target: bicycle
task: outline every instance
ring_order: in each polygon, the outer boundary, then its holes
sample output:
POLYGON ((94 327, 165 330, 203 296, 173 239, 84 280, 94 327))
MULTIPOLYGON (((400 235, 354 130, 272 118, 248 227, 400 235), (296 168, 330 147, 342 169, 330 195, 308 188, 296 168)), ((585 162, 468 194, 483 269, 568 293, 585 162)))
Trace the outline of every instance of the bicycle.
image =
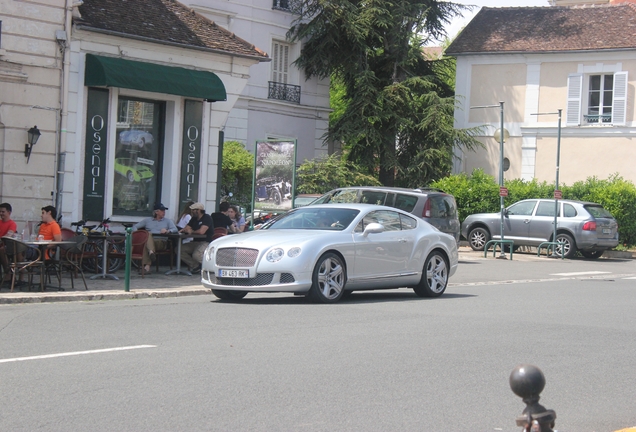
MULTIPOLYGON (((71 223, 71 227, 75 227, 75 231, 76 235, 83 235, 88 237, 92 240, 85 244, 85 253, 87 257, 83 261, 83 269, 89 271, 94 270, 96 267, 99 273, 103 271, 103 243, 94 241, 95 237, 89 234, 106 236, 113 234, 109 227, 110 219, 107 218, 101 221, 99 225, 86 225, 86 221, 82 220, 71 223)), ((119 269, 123 265, 123 260, 119 258, 108 259, 108 273, 111 273, 119 269)), ((124 246, 119 242, 107 241, 107 252, 120 253, 124 250, 124 246)))

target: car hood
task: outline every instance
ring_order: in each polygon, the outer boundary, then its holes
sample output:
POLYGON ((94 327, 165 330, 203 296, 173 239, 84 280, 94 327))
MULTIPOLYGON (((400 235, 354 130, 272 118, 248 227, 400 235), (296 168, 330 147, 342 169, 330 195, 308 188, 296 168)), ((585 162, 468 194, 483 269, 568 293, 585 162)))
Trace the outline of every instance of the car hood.
POLYGON ((305 230, 287 229, 281 230, 273 229, 271 230, 257 230, 239 234, 233 234, 221 237, 213 242, 214 247, 245 247, 263 249, 276 246, 293 245, 300 245, 309 241, 320 239, 324 242, 332 242, 339 238, 345 240, 350 239, 351 233, 344 231, 312 230, 305 230))

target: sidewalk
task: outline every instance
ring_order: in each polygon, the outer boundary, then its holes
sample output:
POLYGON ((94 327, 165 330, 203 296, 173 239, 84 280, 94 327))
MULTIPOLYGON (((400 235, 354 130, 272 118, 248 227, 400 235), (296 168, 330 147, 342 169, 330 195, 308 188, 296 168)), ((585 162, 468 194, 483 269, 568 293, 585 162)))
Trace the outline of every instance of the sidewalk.
MULTIPOLYGON (((16 287, 13 293, 9 292, 10 285, 4 284, 0 292, 0 304, 10 304, 79 301, 114 300, 173 297, 211 294, 210 290, 201 285, 199 273, 191 276, 181 275, 164 275, 170 269, 166 267, 160 267, 159 273, 154 272, 142 279, 136 271, 131 274, 129 292, 125 291, 124 271, 120 270, 115 274, 120 280, 100 279, 91 280, 92 273, 85 273, 88 291, 84 290, 81 279, 75 279, 75 290, 70 288, 70 279, 65 274, 62 285, 64 292, 48 287, 45 292, 35 291, 40 287, 32 286, 31 291, 20 291, 19 288, 26 290, 25 287, 16 287)), ((459 252, 459 261, 471 261, 483 259, 493 259, 493 252, 489 251, 488 256, 484 258, 484 253, 474 251, 468 246, 460 245, 459 252)), ((532 261, 541 260, 547 258, 537 256, 536 248, 530 248, 526 251, 521 250, 513 255, 513 261, 532 261)), ((607 251, 602 258, 631 258, 636 259, 636 253, 631 252, 607 251)))
MULTIPOLYGON (((75 278, 75 289, 71 289, 69 275, 64 275, 62 282, 63 292, 51 287, 47 288, 44 292, 40 292, 37 284, 31 287, 31 291, 26 291, 27 287, 16 287, 13 293, 10 292, 10 285, 5 283, 0 291, 0 304, 34 303, 51 302, 129 299, 175 297, 208 294, 212 292, 208 289, 204 288, 200 281, 200 275, 196 273, 192 276, 182 275, 164 275, 170 269, 166 267, 160 267, 160 273, 154 272, 142 278, 136 271, 131 273, 129 289, 129 293, 125 291, 124 271, 120 270, 115 273, 119 280, 103 279, 102 278, 91 280, 93 273, 85 272, 88 292, 84 288, 81 278, 75 278), (20 292, 19 288, 25 290, 20 292)), ((153 271, 157 269, 153 267, 153 271)))

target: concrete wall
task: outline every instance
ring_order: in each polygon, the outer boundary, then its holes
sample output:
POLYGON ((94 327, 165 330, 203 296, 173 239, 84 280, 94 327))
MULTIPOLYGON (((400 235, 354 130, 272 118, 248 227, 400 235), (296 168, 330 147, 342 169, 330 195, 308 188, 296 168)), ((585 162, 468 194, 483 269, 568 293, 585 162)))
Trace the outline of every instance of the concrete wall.
POLYGON ((56 155, 59 143, 59 127, 61 104, 62 57, 56 37, 56 30, 63 30, 65 21, 64 0, 49 0, 45 3, 26 2, 2 0, 0 4, 0 18, 2 25, 0 52, 0 201, 13 204, 13 219, 17 221, 20 231, 24 226, 24 221, 40 221, 40 208, 55 202, 52 193, 55 189, 56 155), (33 151, 28 164, 24 153, 27 140, 27 130, 36 125, 42 134, 33 151))

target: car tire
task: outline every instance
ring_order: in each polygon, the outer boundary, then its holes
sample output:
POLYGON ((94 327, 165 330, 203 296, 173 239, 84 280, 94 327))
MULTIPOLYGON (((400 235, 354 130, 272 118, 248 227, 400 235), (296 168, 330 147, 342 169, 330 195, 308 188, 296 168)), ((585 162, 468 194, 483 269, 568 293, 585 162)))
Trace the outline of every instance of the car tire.
POLYGON ((577 250, 576 246, 573 239, 569 234, 563 233, 558 233, 556 237, 556 242, 561 244, 556 246, 556 256, 562 256, 561 248, 563 248, 563 256, 566 258, 572 258, 575 254, 577 250))
POLYGON ((420 297, 438 297, 443 294, 447 286, 449 278, 449 266, 446 257, 439 251, 434 251, 429 254, 424 265, 422 277, 419 284, 415 287, 413 289, 416 295, 420 297))
POLYGON ((342 259, 336 254, 331 252, 327 252, 320 257, 317 262, 312 275, 312 285, 307 296, 313 301, 323 303, 334 303, 340 300, 344 294, 347 279, 346 274, 346 268, 342 259))
POLYGON ((483 251, 487 242, 490 240, 490 234, 486 228, 480 227, 476 227, 469 232, 468 238, 469 244, 472 249, 476 251, 483 251))
POLYGON ((128 171, 126 176, 129 182, 134 182, 134 176, 133 172, 129 170, 130 171, 128 171))
POLYGON ((603 255, 604 251, 602 250, 600 251, 580 251, 581 255, 585 258, 590 259, 597 259, 601 257, 603 255))
POLYGON ((212 294, 213 294, 218 298, 222 300, 229 301, 238 301, 244 298, 248 293, 243 291, 221 290, 212 290, 212 294))

